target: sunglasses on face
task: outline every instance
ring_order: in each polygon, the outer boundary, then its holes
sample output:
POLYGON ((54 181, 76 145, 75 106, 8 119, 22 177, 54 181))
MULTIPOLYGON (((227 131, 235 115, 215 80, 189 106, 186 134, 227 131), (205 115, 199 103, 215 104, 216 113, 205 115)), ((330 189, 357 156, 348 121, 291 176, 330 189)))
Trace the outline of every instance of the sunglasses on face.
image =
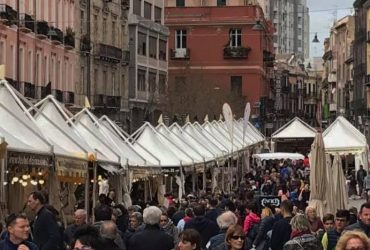
POLYGON ((242 236, 235 235, 230 237, 232 238, 230 239, 237 240, 239 239, 243 241, 245 240, 245 236, 240 235, 242 236))

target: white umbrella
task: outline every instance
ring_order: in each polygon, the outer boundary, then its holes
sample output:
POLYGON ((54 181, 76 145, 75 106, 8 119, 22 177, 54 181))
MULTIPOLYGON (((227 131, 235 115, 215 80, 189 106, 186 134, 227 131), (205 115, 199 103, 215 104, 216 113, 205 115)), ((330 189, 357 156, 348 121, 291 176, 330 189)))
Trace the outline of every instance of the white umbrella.
POLYGON ((324 214, 324 203, 326 191, 327 182, 326 161, 325 151, 323 139, 321 133, 317 133, 314 141, 311 146, 310 161, 310 183, 311 189, 309 205, 316 208, 317 214, 322 218, 324 214))
POLYGON ((336 154, 333 161, 332 170, 332 176, 334 184, 333 188, 334 190, 334 199, 335 211, 339 209, 347 209, 348 207, 348 197, 346 189, 346 182, 342 166, 342 162, 340 158, 339 154, 336 154))

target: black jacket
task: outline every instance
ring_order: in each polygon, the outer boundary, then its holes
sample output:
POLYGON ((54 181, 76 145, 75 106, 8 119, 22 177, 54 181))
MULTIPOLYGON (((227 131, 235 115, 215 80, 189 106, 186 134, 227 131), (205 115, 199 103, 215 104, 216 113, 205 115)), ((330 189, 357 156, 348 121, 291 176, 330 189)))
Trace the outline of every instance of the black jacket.
POLYGON ((29 241, 25 241, 18 245, 13 244, 9 239, 8 235, 5 239, 0 241, 0 250, 17 250, 19 245, 23 244, 27 246, 30 250, 39 250, 39 248, 33 243, 29 241))
POLYGON ((283 250, 283 248, 284 244, 290 240, 291 231, 292 231, 290 223, 291 218, 293 217, 287 217, 281 219, 275 223, 272 229, 272 234, 270 244, 271 249, 274 250, 283 250))
POLYGON ((359 221, 355 223, 346 227, 345 230, 358 230, 364 232, 367 236, 368 237, 370 238, 370 227, 369 227, 362 222, 360 221, 359 221))
POLYGON ((160 229, 159 225, 146 225, 144 230, 136 232, 129 240, 128 250, 170 250, 174 248, 173 238, 166 233, 160 229))
MULTIPOLYGON (((211 244, 208 247, 209 250, 215 250, 221 245, 225 242, 225 239, 227 228, 226 229, 222 229, 218 234, 210 238, 209 243, 211 244)), ((207 243, 208 245, 208 242, 207 243)))
POLYGON ((40 250, 58 250, 62 244, 61 234, 60 234, 58 225, 54 216, 51 212, 44 207, 42 207, 38 212, 35 218, 32 226, 33 238, 34 242, 40 250))
POLYGON ((272 230, 274 223, 280 219, 282 218, 279 216, 269 216, 271 217, 267 217, 261 220, 258 230, 257 234, 253 242, 253 245, 257 246, 264 241, 265 241, 267 236, 266 236, 268 231, 272 230))
POLYGON ((213 208, 215 209, 211 209, 206 213, 205 217, 209 219, 215 223, 217 224, 217 218, 222 212, 221 208, 213 208))
POLYGON ((187 229, 194 229, 200 233, 202 241, 202 248, 205 248, 207 244, 211 237, 217 235, 219 232, 219 227, 215 223, 203 216, 199 216, 192 219, 187 223, 185 225, 184 230, 187 229))

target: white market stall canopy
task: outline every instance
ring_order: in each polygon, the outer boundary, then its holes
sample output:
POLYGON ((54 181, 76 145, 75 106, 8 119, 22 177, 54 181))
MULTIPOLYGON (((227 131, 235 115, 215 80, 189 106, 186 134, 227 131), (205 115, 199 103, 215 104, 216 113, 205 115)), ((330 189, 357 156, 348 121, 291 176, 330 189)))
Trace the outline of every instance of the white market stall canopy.
POLYGON ((304 159, 304 155, 297 153, 282 153, 277 152, 275 153, 268 153, 254 154, 252 157, 259 160, 263 161, 264 160, 283 160, 287 159, 294 160, 302 160, 304 159))
POLYGON ((323 133, 323 138, 325 146, 325 150, 328 152, 351 153, 358 153, 367 152, 367 141, 365 136, 347 120, 343 116, 339 116, 323 133))
POLYGON ((298 138, 314 138, 317 132, 317 130, 312 127, 308 124, 303 121, 300 118, 296 117, 290 121, 271 135, 272 139, 277 139, 298 138))
POLYGON ((0 115, 1 119, 0 126, 0 135, 4 138, 8 145, 8 149, 20 152, 24 152, 38 154, 46 154, 50 155, 53 154, 53 147, 42 134, 24 105, 13 88, 5 81, 0 81, 0 115))

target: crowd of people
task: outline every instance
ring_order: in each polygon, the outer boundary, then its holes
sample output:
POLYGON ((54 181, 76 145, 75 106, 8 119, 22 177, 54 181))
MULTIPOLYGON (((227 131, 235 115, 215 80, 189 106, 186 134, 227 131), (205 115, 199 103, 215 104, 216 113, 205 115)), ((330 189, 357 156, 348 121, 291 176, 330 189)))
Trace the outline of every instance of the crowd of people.
POLYGON ((42 193, 36 191, 30 194, 27 204, 35 216, 31 223, 23 213, 7 215, 0 239, 0 250, 63 250, 67 249, 82 250, 192 250, 235 250, 239 249, 276 250, 298 250, 302 249, 313 250, 370 250, 370 202, 365 202, 357 212, 355 208, 334 211, 319 218, 314 207, 309 206, 309 168, 304 161, 296 163, 285 162, 268 165, 247 173, 237 189, 227 194, 202 192, 188 195, 183 200, 174 202, 172 195, 167 195, 167 206, 159 206, 155 201, 145 204, 134 205, 126 207, 122 204, 116 204, 112 197, 100 196, 98 205, 94 209, 94 223, 88 223, 92 219, 87 217, 87 210, 77 209, 74 215, 74 223, 64 226, 59 216, 58 211, 47 203, 42 193), (279 196, 279 204, 261 204, 259 197, 279 196))

